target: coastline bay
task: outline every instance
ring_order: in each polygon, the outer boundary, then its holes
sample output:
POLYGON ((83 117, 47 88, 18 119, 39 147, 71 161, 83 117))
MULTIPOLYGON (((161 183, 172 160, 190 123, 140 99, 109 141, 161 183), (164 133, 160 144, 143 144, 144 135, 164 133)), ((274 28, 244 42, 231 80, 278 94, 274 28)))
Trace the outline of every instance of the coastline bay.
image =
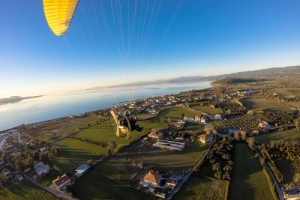
POLYGON ((154 84, 145 85, 136 87, 136 86, 123 87, 119 88, 110 88, 99 90, 91 90, 77 91, 60 94, 46 95, 39 98, 27 99, 21 101, 17 103, 1 105, 0 108, 0 131, 12 128, 24 124, 28 124, 40 122, 63 117, 91 111, 109 108, 120 102, 130 101, 142 98, 160 96, 168 94, 177 94, 181 92, 196 89, 202 89, 211 87, 209 81, 204 81, 202 82, 174 83, 154 84))

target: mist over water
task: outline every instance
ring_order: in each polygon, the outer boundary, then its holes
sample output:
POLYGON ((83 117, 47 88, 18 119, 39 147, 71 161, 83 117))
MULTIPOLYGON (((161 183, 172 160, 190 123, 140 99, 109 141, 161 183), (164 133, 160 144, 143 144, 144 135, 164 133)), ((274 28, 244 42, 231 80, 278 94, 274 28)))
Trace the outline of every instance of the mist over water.
POLYGON ((210 82, 204 81, 206 82, 176 83, 150 84, 146 85, 129 87, 111 88, 92 90, 78 91, 52 95, 44 96, 37 98, 23 100, 17 103, 0 105, 0 130, 12 128, 21 124, 27 124, 34 123, 81 113, 91 111, 112 107, 115 104, 122 102, 130 101, 143 98, 150 97, 160 96, 168 94, 177 94, 183 91, 187 91, 195 89, 211 88, 210 82))

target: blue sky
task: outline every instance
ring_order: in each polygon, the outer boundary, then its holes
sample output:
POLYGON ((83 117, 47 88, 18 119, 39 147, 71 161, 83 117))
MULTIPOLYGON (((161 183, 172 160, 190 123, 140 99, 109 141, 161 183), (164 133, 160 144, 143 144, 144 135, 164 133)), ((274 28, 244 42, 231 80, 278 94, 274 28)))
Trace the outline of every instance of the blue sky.
POLYGON ((182 76, 201 75, 205 76, 273 67, 280 67, 300 64, 300 1, 294 0, 246 0, 242 1, 202 0, 80 0, 68 31, 65 35, 58 37, 54 35, 48 26, 44 16, 42 1, 23 1, 11 0, 0 2, 0 98, 16 95, 24 96, 54 93, 93 87, 152 80, 165 79, 182 76))

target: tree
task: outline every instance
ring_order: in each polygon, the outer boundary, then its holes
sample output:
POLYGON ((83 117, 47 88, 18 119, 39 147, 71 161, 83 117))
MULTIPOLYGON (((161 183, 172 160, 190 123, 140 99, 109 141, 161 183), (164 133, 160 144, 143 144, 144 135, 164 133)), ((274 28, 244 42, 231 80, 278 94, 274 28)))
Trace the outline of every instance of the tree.
POLYGON ((240 134, 241 136, 241 140, 246 141, 247 137, 246 131, 244 130, 242 130, 240 134))
POLYGON ((220 171, 217 171, 214 175, 214 177, 221 180, 222 178, 222 171, 218 170, 220 171))
POLYGON ((218 163, 213 164, 212 169, 212 170, 217 171, 220 169, 220 163, 216 162, 218 163))
POLYGON ((181 113, 180 115, 180 119, 183 119, 185 115, 183 114, 185 113, 181 113))
POLYGON ((18 159, 15 161, 15 164, 16 168, 20 169, 18 170, 23 170, 24 166, 23 162, 18 159))
POLYGON ((240 133, 238 132, 234 132, 234 139, 238 141, 240 141, 240 133))

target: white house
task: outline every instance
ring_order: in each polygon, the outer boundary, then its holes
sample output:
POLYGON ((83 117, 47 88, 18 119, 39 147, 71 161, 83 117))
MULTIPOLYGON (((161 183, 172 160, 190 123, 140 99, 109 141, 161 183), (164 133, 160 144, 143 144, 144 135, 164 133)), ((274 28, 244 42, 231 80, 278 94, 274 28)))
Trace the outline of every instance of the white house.
POLYGON ((41 175, 46 174, 48 173, 50 169, 49 165, 45 165, 41 162, 38 162, 34 167, 36 172, 38 176, 43 176, 41 175))
POLYGON ((16 174, 15 176, 15 180, 21 181, 22 179, 23 181, 23 176, 19 174, 16 174))
POLYGON ((3 170, 2 168, 2 174, 6 176, 10 174, 10 170, 8 168, 4 168, 3 170))
POLYGON ((215 120, 222 120, 222 116, 220 114, 216 114, 214 117, 215 120))

